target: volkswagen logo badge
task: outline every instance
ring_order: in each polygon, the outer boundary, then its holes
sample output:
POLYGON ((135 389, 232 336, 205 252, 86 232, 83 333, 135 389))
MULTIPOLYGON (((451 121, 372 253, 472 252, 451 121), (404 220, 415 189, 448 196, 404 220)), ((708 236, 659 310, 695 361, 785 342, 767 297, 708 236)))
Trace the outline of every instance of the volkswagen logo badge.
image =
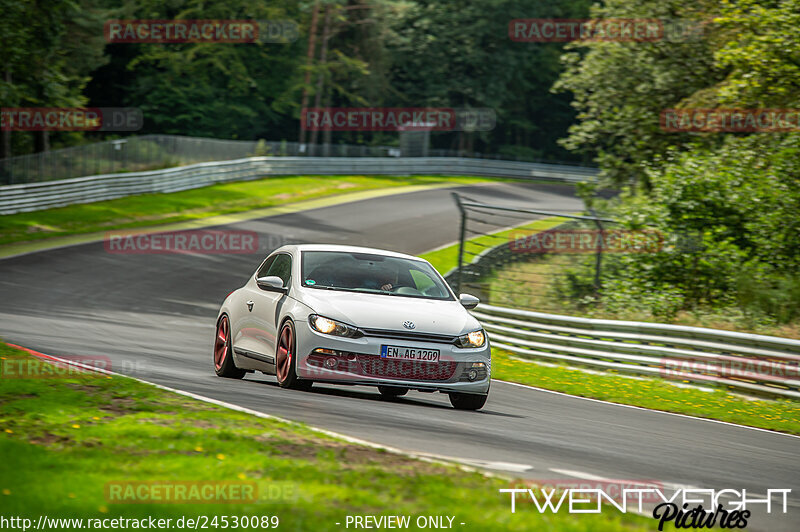
POLYGON ((404 322, 403 323, 403 327, 410 330, 413 329, 415 329, 415 325, 414 322, 410 321, 406 321, 404 322))

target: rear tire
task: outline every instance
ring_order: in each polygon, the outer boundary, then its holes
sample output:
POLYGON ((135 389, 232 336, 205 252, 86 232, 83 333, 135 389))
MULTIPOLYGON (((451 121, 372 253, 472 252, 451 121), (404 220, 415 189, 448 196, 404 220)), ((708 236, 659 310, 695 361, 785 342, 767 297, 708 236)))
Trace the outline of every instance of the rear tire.
POLYGON ((247 371, 237 368, 233 360, 230 324, 229 319, 227 315, 223 315, 218 322, 213 352, 214 358, 215 374, 221 377, 240 379, 244 377, 247 371))
POLYGON ((450 402, 455 409, 462 410, 478 410, 484 406, 488 398, 488 394, 470 394, 453 392, 449 394, 450 402))
POLYGON ((403 388, 387 386, 378 386, 378 390, 382 396, 387 397, 398 397, 403 396, 407 394, 409 390, 408 388, 403 388))
POLYGON ((276 353, 276 375, 279 386, 283 388, 302 390, 308 390, 313 386, 313 381, 298 379, 296 372, 296 342, 295 329, 292 321, 287 319, 282 326, 278 338, 276 353))

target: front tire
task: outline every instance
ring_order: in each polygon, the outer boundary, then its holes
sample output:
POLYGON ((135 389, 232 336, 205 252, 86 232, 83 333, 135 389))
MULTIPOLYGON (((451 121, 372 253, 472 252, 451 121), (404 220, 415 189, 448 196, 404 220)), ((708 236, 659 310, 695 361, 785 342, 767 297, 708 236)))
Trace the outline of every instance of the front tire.
POLYGON ((488 394, 470 394, 453 392, 449 394, 450 402, 455 409, 462 410, 478 410, 484 406, 488 398, 488 394))
POLYGON ((218 322, 217 331, 214 347, 214 360, 215 372, 217 376, 229 378, 240 379, 244 377, 247 371, 237 368, 233 360, 230 324, 229 319, 227 315, 223 315, 218 322))
POLYGON ((295 330, 292 320, 287 320, 282 326, 278 339, 278 343, 276 351, 276 375, 279 386, 283 388, 303 390, 309 390, 313 384, 313 381, 298 379, 296 372, 296 339, 295 330))

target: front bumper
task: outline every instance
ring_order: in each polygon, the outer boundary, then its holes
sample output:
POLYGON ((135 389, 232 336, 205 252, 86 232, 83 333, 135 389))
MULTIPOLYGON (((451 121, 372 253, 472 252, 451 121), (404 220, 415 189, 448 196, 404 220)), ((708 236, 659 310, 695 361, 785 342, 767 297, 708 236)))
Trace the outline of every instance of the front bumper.
POLYGON ((457 392, 481 394, 488 394, 491 370, 489 341, 482 348, 460 348, 452 344, 436 342, 375 336, 352 338, 337 337, 316 332, 306 323, 296 323, 296 370, 299 378, 341 384, 394 386, 423 391, 457 392), (394 345, 422 349, 435 349, 440 351, 440 362, 424 362, 404 360, 388 360, 380 357, 381 345, 394 345))

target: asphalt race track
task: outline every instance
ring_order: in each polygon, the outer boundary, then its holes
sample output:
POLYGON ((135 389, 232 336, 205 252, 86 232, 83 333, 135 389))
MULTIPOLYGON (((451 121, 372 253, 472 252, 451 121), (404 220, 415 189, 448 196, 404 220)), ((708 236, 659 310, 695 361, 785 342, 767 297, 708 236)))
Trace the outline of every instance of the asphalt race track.
MULTIPOLYGON (((106 253, 102 243, 86 244, 0 260, 0 334, 6 341, 54 355, 82 355, 109 358, 115 371, 393 447, 452 458, 514 476, 542 479, 570 478, 655 480, 666 485, 740 489, 763 496, 769 488, 792 488, 788 514, 753 512, 748 530, 800 530, 800 439, 786 435, 570 397, 494 381, 487 406, 479 412, 453 411, 445 395, 413 393, 398 400, 384 400, 374 388, 317 386, 310 393, 278 389, 274 377, 250 374, 241 382, 214 376, 211 351, 216 311, 227 293, 241 285, 270 250, 283 242, 322 242, 372 246, 418 254, 457 239, 458 214, 449 192, 456 189, 476 199, 565 212, 579 211, 583 206, 568 186, 500 183, 487 185, 432 190, 384 197, 239 223, 229 228, 257 231, 262 237, 258 255, 123 255, 106 253)), ((479 497, 509 497, 505 494, 481 493, 479 497)))

